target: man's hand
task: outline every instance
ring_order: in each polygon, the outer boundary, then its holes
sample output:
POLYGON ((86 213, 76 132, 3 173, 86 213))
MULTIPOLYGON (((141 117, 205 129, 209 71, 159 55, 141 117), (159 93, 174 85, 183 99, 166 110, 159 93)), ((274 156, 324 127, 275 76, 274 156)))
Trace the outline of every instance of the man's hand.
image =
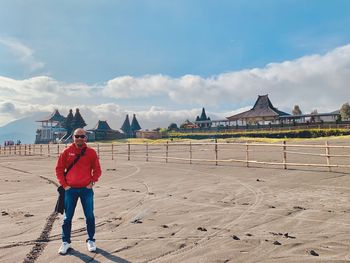
POLYGON ((86 187, 86 188, 91 189, 93 186, 93 182, 89 182, 91 183, 87 186, 86 187))
POLYGON ((68 190, 72 187, 68 186, 63 189, 68 190))

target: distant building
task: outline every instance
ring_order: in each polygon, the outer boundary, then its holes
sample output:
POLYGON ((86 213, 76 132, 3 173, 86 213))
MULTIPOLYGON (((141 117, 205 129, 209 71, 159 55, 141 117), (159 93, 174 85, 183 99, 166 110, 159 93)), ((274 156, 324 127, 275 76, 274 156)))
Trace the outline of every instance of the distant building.
MULTIPOLYGON (((36 135, 35 144, 61 143, 65 143, 72 142, 72 133, 75 129, 80 128, 85 128, 86 124, 80 113, 77 107, 74 117, 71 109, 66 117, 62 116, 56 108, 53 113, 49 116, 41 120, 35 121, 41 123, 41 127, 37 128, 36 135)), ((89 142, 94 139, 89 132, 87 134, 89 142)))
POLYGON ((41 123, 41 127, 37 129, 35 142, 36 144, 40 144, 55 143, 56 142, 66 134, 66 129, 62 127, 65 120, 65 117, 61 115, 57 109, 55 109, 53 113, 49 116, 41 120, 35 121, 41 123))
MULTIPOLYGON (((79 128, 83 128, 87 125, 82 117, 78 108, 76 108, 76 111, 73 117, 72 109, 69 110, 69 113, 65 119, 65 120, 62 125, 66 130, 66 134, 62 137, 60 138, 59 142, 61 143, 65 143, 72 142, 72 135, 75 129, 79 128)), ((93 141, 94 139, 91 135, 91 133, 87 133, 88 139, 89 141, 93 141)))
POLYGON ((279 110, 273 106, 270 100, 267 95, 259 95, 257 100, 254 105, 252 109, 226 118, 231 122, 235 121, 238 125, 239 120, 242 125, 247 124, 261 124, 263 125, 269 123, 274 123, 279 121, 281 116, 289 116, 290 114, 284 112, 279 110))
POLYGON ((189 129, 198 128, 200 127, 196 124, 192 122, 187 119, 185 122, 180 125, 180 128, 185 129, 189 129))
POLYGON ((154 131, 136 131, 136 138, 153 139, 161 139, 162 137, 166 137, 166 132, 154 131))
MULTIPOLYGON (((274 107, 269 98, 268 95, 259 95, 252 109, 241 113, 230 116, 225 119, 217 120, 198 120, 200 119, 197 115, 197 120, 193 122, 199 126, 203 127, 203 125, 210 125, 205 127, 225 128, 236 127, 247 127, 247 125, 256 126, 261 126, 259 127, 267 126, 272 127, 273 125, 278 126, 286 124, 289 125, 306 124, 311 123, 336 122, 340 115, 340 111, 338 110, 328 113, 312 113, 308 114, 292 115, 288 113, 281 111, 274 107)), ((202 113, 203 116, 203 110, 202 113)))
MULTIPOLYGON (((204 128, 209 127, 211 126, 210 117, 207 117, 204 106, 202 109, 201 116, 197 116, 196 119, 196 125, 200 127, 200 128, 204 128)), ((192 126, 191 128, 193 128, 192 126)))
POLYGON ((128 114, 127 114, 125 119, 121 128, 120 128, 126 136, 127 137, 132 137, 132 133, 129 119, 128 114))
POLYGON ((92 132, 94 135, 95 140, 99 141, 108 140, 113 140, 118 139, 125 138, 124 134, 123 134, 116 130, 111 129, 107 122, 108 121, 103 121, 99 120, 95 127, 93 129, 89 129, 88 132, 92 132))
POLYGON ((131 130, 133 134, 136 134, 136 130, 137 131, 141 130, 141 126, 139 124, 135 114, 133 114, 133 118, 131 124, 131 130))
POLYGON ((140 127, 138 120, 137 122, 136 116, 137 115, 133 114, 133 117, 131 125, 129 119, 128 114, 127 114, 122 126, 121 129, 125 135, 126 137, 131 138, 136 136, 136 131, 142 130, 141 129, 141 125, 140 127))

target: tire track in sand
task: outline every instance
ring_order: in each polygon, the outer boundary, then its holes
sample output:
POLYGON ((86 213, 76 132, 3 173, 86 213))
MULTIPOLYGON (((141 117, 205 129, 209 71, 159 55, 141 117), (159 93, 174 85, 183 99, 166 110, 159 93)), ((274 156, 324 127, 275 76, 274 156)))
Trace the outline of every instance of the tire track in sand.
MULTIPOLYGON (((245 183, 242 183, 239 179, 234 178, 237 183, 241 185, 254 195, 254 202, 248 209, 243 211, 238 217, 226 224, 223 224, 217 227, 221 229, 219 229, 209 235, 205 236, 201 238, 193 244, 189 246, 179 248, 175 250, 171 251, 152 259, 144 261, 144 263, 165 262, 170 262, 172 260, 177 262, 181 262, 181 258, 187 254, 203 246, 208 243, 214 238, 219 235, 226 231, 222 229, 225 229, 232 227, 240 222, 247 215, 255 210, 259 206, 263 199, 264 193, 258 189, 251 186, 245 183)), ((196 170, 196 172, 210 176, 215 176, 215 174, 209 173, 204 172, 196 170)), ((183 169, 171 168, 180 171, 187 171, 191 169, 183 169)))

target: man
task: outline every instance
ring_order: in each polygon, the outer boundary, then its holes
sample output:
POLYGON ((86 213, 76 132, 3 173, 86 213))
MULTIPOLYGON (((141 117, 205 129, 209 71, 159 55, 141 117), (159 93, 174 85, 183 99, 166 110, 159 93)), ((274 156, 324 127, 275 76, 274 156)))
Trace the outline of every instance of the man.
POLYGON ((101 175, 101 169, 98 157, 94 149, 86 146, 86 132, 80 128, 74 131, 73 138, 74 142, 60 154, 56 166, 56 175, 59 182, 65 190, 65 195, 64 208, 65 210, 62 228, 62 244, 59 250, 59 254, 66 254, 71 245, 71 230, 72 220, 78 199, 80 198, 86 220, 87 231, 88 235, 87 243, 87 247, 90 252, 96 252, 96 246, 94 237, 95 231, 95 223, 93 197, 93 186, 98 180, 101 175), (78 155, 81 155, 80 159, 75 163, 65 176, 64 173, 70 164, 72 164, 78 155))

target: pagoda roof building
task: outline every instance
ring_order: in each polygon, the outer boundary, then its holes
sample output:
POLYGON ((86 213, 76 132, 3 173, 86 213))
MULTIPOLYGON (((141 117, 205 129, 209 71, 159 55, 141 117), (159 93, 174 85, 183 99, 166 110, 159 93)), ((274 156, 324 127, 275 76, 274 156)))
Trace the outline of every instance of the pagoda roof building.
MULTIPOLYGON (((210 117, 207 117, 204 106, 202 109, 201 115, 196 117, 195 123, 197 124, 194 124, 202 128, 205 127, 210 127, 211 124, 210 123, 211 120, 210 117)), ((189 124, 188 126, 190 126, 189 124)))
POLYGON ((120 129, 126 134, 130 134, 132 132, 129 119, 128 114, 127 114, 123 124, 121 128, 120 129))
POLYGON ((137 121, 136 116, 137 115, 133 114, 133 118, 131 124, 131 128, 132 132, 137 132, 135 131, 141 130, 141 126, 139 124, 138 119, 137 121))
POLYGON ((112 130, 107 122, 108 121, 102 121, 100 119, 93 129, 94 130, 112 130))
POLYGON ((55 109, 53 113, 45 118, 41 120, 37 120, 36 122, 41 122, 41 127, 37 129, 35 143, 37 144, 48 143, 57 142, 57 140, 61 138, 66 134, 66 130, 63 126, 66 119, 65 117, 61 115, 57 109, 55 109))
POLYGON ((53 123, 53 122, 57 123, 61 123, 65 121, 66 118, 59 113, 58 109, 55 109, 53 113, 42 120, 38 120, 35 122, 49 122, 53 123))
POLYGON ((96 140, 102 140, 100 141, 107 140, 113 140, 123 138, 125 137, 118 131, 111 128, 107 122, 108 121, 101 121, 100 119, 93 129, 90 129, 87 131, 95 133, 94 134, 95 141, 96 140))
POLYGON ((261 121, 259 120, 266 121, 276 120, 280 117, 283 116, 287 116, 291 114, 281 111, 274 107, 267 95, 259 95, 257 100, 254 105, 253 108, 247 111, 228 117, 226 118, 230 121, 243 120, 249 121, 247 120, 254 121, 261 121))

